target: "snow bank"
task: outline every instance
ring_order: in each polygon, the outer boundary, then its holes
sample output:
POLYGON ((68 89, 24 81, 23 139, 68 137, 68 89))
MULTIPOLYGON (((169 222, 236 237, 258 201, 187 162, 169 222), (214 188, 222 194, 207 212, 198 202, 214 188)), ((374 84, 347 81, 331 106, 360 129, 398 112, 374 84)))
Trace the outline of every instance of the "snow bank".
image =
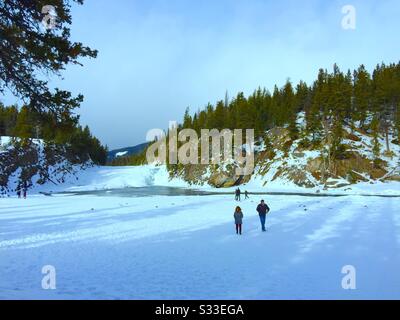
POLYGON ((56 185, 49 183, 42 186, 35 186, 32 191, 35 193, 42 192, 57 192, 92 191, 99 190, 116 189, 134 187, 159 186, 182 187, 189 187, 189 185, 183 181, 177 179, 171 180, 165 166, 158 166, 147 165, 143 166, 128 166, 118 167, 96 166, 82 170, 75 176, 69 176, 65 181, 65 183, 56 185))

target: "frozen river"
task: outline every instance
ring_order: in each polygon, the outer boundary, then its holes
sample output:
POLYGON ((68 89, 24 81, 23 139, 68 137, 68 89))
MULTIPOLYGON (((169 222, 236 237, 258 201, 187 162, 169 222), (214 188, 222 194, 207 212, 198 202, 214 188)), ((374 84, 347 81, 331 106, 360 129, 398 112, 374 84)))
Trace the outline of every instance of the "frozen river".
POLYGON ((149 194, 148 188, 137 188, 83 193, 73 195, 33 196, 25 200, 13 198, 0 198, 0 298, 47 299, 249 299, 357 299, 361 298, 400 299, 400 213, 398 198, 350 196, 342 197, 313 197, 293 195, 262 195, 273 210, 267 218, 268 231, 262 234, 255 208, 261 196, 251 195, 251 199, 237 203, 231 194, 211 194, 167 188, 157 189, 157 196, 149 194), (357 273, 357 290, 344 290, 341 285, 343 277, 342 268, 348 265, 354 266, 357 273), (56 271, 57 286, 55 290, 42 289, 42 268, 47 265, 53 266, 56 271), (244 215, 243 236, 234 234, 233 211, 238 204, 242 207, 244 215))

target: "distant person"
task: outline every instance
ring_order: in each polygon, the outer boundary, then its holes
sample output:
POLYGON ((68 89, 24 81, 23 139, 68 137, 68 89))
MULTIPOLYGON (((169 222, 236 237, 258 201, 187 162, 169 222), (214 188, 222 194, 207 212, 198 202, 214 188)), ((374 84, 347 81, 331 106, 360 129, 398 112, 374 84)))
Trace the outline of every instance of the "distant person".
POLYGON ((240 201, 240 190, 238 187, 235 191, 235 199, 236 201, 240 201))
POLYGON ((257 207, 257 209, 256 209, 259 215, 262 228, 262 231, 265 232, 266 230, 265 226, 266 220, 266 215, 269 213, 270 209, 266 203, 265 204, 264 200, 261 200, 261 202, 257 207))
POLYGON ((241 191, 239 187, 237 190, 237 201, 241 201, 241 191))
POLYGON ((245 194, 245 200, 248 199, 249 199, 249 195, 247 189, 244 194, 245 194))
POLYGON ((23 196, 25 200, 27 196, 27 187, 28 189, 27 184, 27 183, 28 182, 24 181, 23 186, 23 196))
POLYGON ((236 207, 234 214, 235 223, 236 227, 236 234, 240 234, 241 236, 242 232, 243 216, 243 214, 241 209, 238 205, 238 207, 236 207))
POLYGON ((16 190, 16 191, 18 198, 21 198, 21 188, 20 184, 19 184, 16 190))

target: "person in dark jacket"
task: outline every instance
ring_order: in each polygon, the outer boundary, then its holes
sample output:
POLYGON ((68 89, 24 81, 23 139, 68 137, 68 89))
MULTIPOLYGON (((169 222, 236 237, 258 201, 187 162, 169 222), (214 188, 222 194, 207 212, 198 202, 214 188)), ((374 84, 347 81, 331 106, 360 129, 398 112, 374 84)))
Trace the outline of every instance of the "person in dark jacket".
POLYGON ((23 189, 23 196, 25 200, 27 196, 27 190, 28 188, 27 183, 28 182, 24 181, 22 191, 23 189))
POLYGON ((266 230, 265 226, 266 220, 266 215, 269 213, 270 209, 266 203, 265 204, 264 200, 261 200, 261 202, 257 207, 257 211, 259 214, 261 224, 262 228, 262 231, 265 232, 266 230))
POLYGON ((237 190, 238 197, 238 201, 241 201, 241 191, 239 187, 237 190))
POLYGON ((238 187, 235 191, 235 200, 237 201, 241 201, 241 192, 239 188, 238 187))
POLYGON ((16 191, 18 198, 21 198, 21 187, 22 186, 18 185, 16 191))
POLYGON ((247 190, 246 190, 244 194, 245 194, 245 200, 248 199, 249 199, 249 194, 247 190))
POLYGON ((240 234, 241 236, 242 232, 243 216, 243 214, 241 209, 238 205, 238 207, 236 207, 234 214, 235 223, 236 227, 236 234, 240 234))

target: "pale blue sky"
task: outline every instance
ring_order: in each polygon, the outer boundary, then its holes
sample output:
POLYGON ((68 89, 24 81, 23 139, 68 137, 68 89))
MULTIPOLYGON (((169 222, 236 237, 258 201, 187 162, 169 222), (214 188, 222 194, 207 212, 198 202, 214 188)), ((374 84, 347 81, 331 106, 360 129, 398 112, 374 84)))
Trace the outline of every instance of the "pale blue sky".
POLYGON ((294 83, 302 79, 309 83, 314 80, 320 67, 330 69, 335 61, 343 69, 354 68, 363 62, 370 71, 379 62, 399 62, 400 44, 398 33, 400 29, 400 2, 396 0, 362 0, 358 1, 314 0, 285 0, 281 1, 269 0, 152 0, 128 1, 86 0, 83 6, 74 5, 72 32, 73 38, 99 50, 98 59, 85 61, 85 67, 71 67, 63 74, 64 81, 53 79, 54 84, 86 96, 79 112, 83 123, 89 125, 94 133, 111 148, 128 146, 143 142, 148 130, 154 128, 166 128, 170 120, 180 120, 187 105, 194 111, 210 102, 223 98, 226 90, 233 96, 239 91, 249 94, 259 86, 272 89, 274 84, 282 85, 289 77, 294 83), (357 13, 356 30, 343 30, 341 24, 343 6, 349 4, 355 6, 357 13))

